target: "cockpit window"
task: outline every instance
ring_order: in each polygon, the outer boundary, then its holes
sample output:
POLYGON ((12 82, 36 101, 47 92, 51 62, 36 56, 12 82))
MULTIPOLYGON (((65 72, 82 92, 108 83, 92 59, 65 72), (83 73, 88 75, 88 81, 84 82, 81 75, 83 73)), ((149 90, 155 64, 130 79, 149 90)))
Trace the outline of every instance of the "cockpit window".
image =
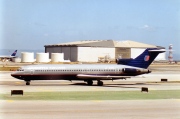
POLYGON ((18 69, 16 70, 18 71, 23 71, 25 70, 20 68, 18 69))

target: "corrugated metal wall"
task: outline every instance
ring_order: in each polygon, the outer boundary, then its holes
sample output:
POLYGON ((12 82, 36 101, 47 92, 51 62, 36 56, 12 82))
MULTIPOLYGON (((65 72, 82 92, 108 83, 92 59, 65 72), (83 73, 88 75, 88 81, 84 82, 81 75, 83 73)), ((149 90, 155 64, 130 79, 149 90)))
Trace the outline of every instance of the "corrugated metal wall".
MULTIPOLYGON (((135 58, 142 53, 145 49, 141 48, 112 48, 94 47, 79 47, 61 46, 53 46, 55 47, 50 46, 52 47, 47 47, 45 48, 45 52, 49 52, 51 59, 51 53, 64 53, 64 59, 67 60, 73 61, 90 62, 96 62, 98 61, 98 57, 106 57, 104 56, 109 55, 112 59, 119 58, 117 57, 121 56, 121 58, 135 58)), ((166 53, 162 53, 158 55, 158 57, 154 60, 165 60, 166 58, 166 53)))
POLYGON ((49 52, 50 56, 51 59, 51 53, 64 53, 64 60, 77 61, 77 51, 78 53, 77 47, 69 47, 65 46, 67 47, 61 46, 57 46, 53 47, 47 47, 45 48, 45 52, 49 52))
POLYGON ((62 48, 61 52, 64 53, 64 59, 67 60, 71 60, 71 47, 60 47, 62 48))
POLYGON ((115 57, 115 48, 111 48, 95 47, 78 47, 78 61, 91 62, 98 62, 98 57, 106 57, 104 56, 108 55, 112 58, 114 59, 115 57))
POLYGON ((70 56, 70 61, 73 61, 74 62, 78 60, 77 56, 78 58, 78 47, 71 47, 70 52, 71 53, 70 56))
POLYGON ((118 57, 125 58, 130 58, 131 56, 131 49, 129 48, 115 48, 115 58, 120 58, 118 57))
POLYGON ((143 52, 144 52, 145 49, 143 48, 131 48, 131 57, 129 58, 135 58, 141 54, 143 52))

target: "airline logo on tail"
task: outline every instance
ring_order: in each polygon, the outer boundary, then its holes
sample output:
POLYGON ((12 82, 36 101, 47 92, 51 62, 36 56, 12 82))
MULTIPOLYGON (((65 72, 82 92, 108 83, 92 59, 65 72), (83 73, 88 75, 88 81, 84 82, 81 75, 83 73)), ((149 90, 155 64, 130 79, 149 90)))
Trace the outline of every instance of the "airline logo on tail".
POLYGON ((11 56, 15 56, 17 52, 17 50, 15 50, 11 55, 11 56))
POLYGON ((149 61, 150 57, 151 56, 147 55, 144 57, 144 61, 149 61))

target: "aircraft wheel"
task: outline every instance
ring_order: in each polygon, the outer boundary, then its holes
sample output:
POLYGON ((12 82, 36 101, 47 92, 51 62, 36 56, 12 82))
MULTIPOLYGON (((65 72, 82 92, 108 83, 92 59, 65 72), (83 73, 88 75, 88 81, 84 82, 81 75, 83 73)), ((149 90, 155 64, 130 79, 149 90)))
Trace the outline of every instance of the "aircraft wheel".
POLYGON ((26 85, 30 85, 30 81, 26 81, 26 85))
POLYGON ((99 86, 103 86, 103 82, 102 81, 98 81, 97 84, 99 86))
POLYGON ((92 80, 88 80, 87 83, 87 84, 91 86, 93 83, 93 81, 92 80))

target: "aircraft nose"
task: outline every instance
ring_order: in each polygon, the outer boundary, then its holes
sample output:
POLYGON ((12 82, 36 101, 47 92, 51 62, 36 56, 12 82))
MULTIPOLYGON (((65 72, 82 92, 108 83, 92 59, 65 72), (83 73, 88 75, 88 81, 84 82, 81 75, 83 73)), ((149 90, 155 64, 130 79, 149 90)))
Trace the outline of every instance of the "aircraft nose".
POLYGON ((19 78, 18 74, 16 73, 18 72, 15 72, 11 73, 11 76, 15 78, 19 78))
POLYGON ((14 77, 15 77, 15 72, 11 73, 11 76, 14 77))

